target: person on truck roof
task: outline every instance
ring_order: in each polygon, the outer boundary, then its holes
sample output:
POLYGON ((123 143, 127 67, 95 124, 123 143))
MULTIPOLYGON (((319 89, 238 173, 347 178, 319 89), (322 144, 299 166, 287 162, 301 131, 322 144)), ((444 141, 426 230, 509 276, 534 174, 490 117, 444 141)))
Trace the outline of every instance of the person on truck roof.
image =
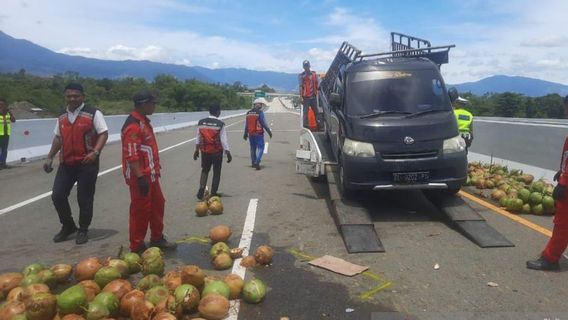
POLYGON ((311 108, 313 113, 317 113, 318 82, 318 77, 315 71, 310 71, 310 62, 304 59, 303 64, 304 71, 299 74, 299 87, 300 99, 303 105, 303 127, 309 128, 308 117, 309 108, 311 108))
MULTIPOLYGON (((545 248, 541 253, 539 258, 532 260, 526 262, 526 268, 536 270, 555 270, 559 269, 559 261, 563 253, 568 246, 568 159, 568 137, 566 137, 561 156, 560 170, 554 175, 554 181, 558 182, 553 191, 552 197, 555 199, 555 210, 554 225, 552 235, 545 248)), ((568 118, 568 95, 563 100, 565 118, 568 118)))
POLYGON ((267 104, 265 98, 258 98, 253 101, 253 108, 247 112, 245 124, 245 129, 243 137, 244 140, 249 140, 251 155, 251 165, 257 170, 261 170, 260 164, 264 150, 264 132, 265 130, 272 139, 272 133, 266 122, 262 107, 267 104))

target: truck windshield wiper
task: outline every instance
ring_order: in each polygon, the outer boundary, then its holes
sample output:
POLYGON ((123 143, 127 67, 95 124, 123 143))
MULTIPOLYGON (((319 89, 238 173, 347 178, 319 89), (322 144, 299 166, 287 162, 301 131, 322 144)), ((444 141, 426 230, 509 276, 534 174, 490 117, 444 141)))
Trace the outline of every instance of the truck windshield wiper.
POLYGON ((412 113, 405 117, 408 118, 414 117, 429 113, 445 112, 449 112, 452 110, 442 109, 431 109, 433 110, 429 110, 418 112, 412 113))
POLYGON ((391 114, 410 114, 410 112, 401 111, 389 110, 386 110, 382 111, 376 112, 369 114, 365 114, 367 115, 360 116, 360 119, 365 119, 369 118, 378 117, 382 115, 391 114))

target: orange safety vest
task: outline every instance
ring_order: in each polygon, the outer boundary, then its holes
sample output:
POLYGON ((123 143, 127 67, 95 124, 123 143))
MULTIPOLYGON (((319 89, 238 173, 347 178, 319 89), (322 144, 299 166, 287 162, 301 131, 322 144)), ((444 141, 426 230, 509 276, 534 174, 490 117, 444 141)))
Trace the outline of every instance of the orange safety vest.
POLYGON ((209 118, 204 118, 206 119, 201 119, 198 123, 199 132, 200 136, 200 150, 204 153, 212 154, 215 153, 222 152, 223 149, 220 136, 221 130, 225 124, 223 122, 217 119, 209 118))
POLYGON ((246 117, 247 131, 248 135, 260 135, 264 133, 264 129, 260 123, 260 111, 258 110, 253 110, 255 109, 248 111, 246 117))
POLYGON ((305 74, 305 72, 304 71, 301 75, 302 83, 302 97, 309 97, 316 96, 318 89, 317 76, 315 72, 316 71, 311 71, 311 77, 305 74))
POLYGON ((93 150, 98 136, 95 129, 93 120, 97 109, 85 105, 73 123, 69 121, 66 109, 59 117, 59 129, 62 140, 62 145, 60 153, 60 162, 69 165, 77 165, 81 163, 85 156, 93 150))

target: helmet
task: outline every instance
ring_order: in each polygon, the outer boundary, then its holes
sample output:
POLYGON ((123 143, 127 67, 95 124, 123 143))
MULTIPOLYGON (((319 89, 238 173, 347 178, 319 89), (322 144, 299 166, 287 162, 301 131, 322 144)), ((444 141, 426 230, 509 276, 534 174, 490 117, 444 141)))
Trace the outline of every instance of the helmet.
POLYGON ((460 96, 458 96, 458 99, 457 97, 456 102, 460 103, 464 105, 467 105, 469 102, 469 100, 460 96))
POLYGON ((308 60, 304 60, 303 62, 303 66, 310 66, 310 62, 308 60))
POLYGON ((267 101, 264 98, 260 97, 258 98, 257 98, 253 101, 253 105, 260 104, 267 105, 267 101))

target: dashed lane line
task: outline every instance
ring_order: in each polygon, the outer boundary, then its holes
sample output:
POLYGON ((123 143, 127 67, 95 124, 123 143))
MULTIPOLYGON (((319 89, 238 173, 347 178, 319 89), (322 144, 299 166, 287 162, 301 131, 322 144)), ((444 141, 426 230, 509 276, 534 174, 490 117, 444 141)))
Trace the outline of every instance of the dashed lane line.
MULTIPOLYGON (((32 203, 40 200, 47 197, 51 196, 52 192, 53 191, 49 191, 26 200, 0 210, 0 216, 32 203)), ((167 151, 185 144, 195 140, 195 137, 181 142, 171 146, 170 146, 158 151, 161 153, 167 151)), ((119 169, 123 166, 119 165, 114 167, 113 167, 98 173, 98 177, 102 176, 119 169)), ((225 127, 229 127, 235 125, 244 121, 245 120, 241 120, 234 123, 228 125, 225 127)))
MULTIPOLYGON (((238 248, 244 248, 242 255, 244 257, 248 256, 252 240, 257 209, 258 203, 258 199, 250 199, 248 207, 244 225, 241 237, 238 248)), ((240 307, 240 299, 230 301, 230 311, 228 316, 225 320, 237 320, 240 307)), ((238 275, 245 280, 246 269, 240 265, 242 258, 237 258, 233 264, 232 273, 238 275)))

